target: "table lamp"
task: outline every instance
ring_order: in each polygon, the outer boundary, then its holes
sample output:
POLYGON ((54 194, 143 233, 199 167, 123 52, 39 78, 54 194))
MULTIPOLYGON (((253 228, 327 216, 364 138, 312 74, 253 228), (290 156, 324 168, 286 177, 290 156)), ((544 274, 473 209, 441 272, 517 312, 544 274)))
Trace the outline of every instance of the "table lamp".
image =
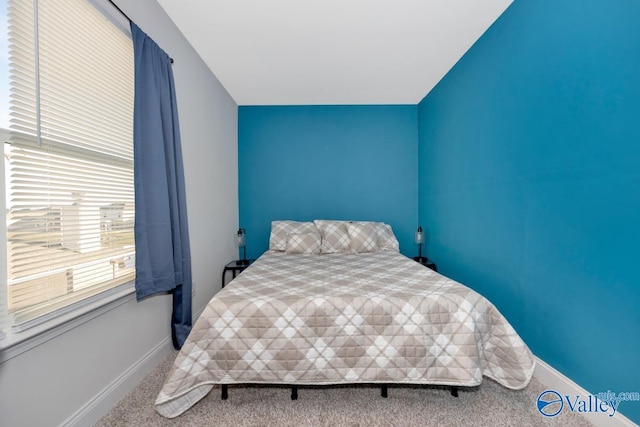
POLYGON ((245 229, 239 228, 235 236, 235 243, 237 247, 243 249, 243 257, 241 260, 237 260, 236 263, 238 265, 248 265, 249 263, 246 257, 246 234, 245 229))

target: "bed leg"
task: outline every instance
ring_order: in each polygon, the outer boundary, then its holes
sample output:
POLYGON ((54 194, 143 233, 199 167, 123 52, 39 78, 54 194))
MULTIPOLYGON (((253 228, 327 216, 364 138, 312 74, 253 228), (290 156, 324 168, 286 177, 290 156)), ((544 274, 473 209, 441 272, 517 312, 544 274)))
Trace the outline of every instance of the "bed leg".
POLYGON ((388 390, 387 385, 383 385, 382 387, 381 385, 381 397, 386 398, 388 397, 388 390))
POLYGON ((451 389, 451 394, 452 396, 457 398, 458 396, 458 387, 454 386, 452 386, 451 389))
POLYGON ((291 389, 291 400, 297 400, 298 398, 298 391, 297 386, 292 386, 291 389))
POLYGON ((221 386, 221 399, 223 400, 227 400, 228 398, 228 386, 224 384, 222 385, 221 386))

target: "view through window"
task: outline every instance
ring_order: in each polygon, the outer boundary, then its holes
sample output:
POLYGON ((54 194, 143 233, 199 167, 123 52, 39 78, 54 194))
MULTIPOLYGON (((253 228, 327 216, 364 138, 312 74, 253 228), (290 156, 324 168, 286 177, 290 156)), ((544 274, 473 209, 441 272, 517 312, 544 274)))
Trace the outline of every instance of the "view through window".
POLYGON ((0 70, 1 102, 0 131, 4 144, 6 223, 6 307, 15 331, 27 327, 35 319, 48 316, 71 305, 133 280, 134 268, 133 110, 133 51, 130 35, 125 33, 87 0, 0 0, 3 23, 0 70))

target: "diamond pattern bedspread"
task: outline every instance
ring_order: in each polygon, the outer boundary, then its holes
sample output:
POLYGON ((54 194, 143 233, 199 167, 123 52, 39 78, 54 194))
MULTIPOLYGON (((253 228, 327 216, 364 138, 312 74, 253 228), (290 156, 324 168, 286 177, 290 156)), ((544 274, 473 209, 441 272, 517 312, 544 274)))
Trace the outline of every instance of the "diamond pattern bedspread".
POLYGON ((483 375, 494 379, 508 388, 519 389, 527 385, 534 370, 534 357, 508 322, 489 301, 474 291, 423 266, 396 252, 379 252, 363 254, 294 255, 267 252, 213 298, 195 324, 156 400, 156 410, 165 417, 177 417, 206 395, 215 384, 259 383, 311 385, 349 383, 399 383, 473 386, 481 383, 483 375))

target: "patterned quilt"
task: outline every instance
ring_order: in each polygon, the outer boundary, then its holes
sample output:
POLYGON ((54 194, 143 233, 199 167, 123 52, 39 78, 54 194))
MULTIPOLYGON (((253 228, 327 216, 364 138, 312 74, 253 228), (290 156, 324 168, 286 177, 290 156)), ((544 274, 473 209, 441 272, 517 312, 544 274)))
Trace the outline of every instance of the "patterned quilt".
POLYGON ((511 389, 520 389, 528 384, 534 369, 534 359, 530 351, 508 322, 490 302, 474 291, 413 261, 397 252, 382 252, 351 254, 297 255, 267 252, 215 296, 206 307, 178 355, 156 400, 156 409, 161 415, 171 418, 181 414, 206 395, 215 384, 254 383, 310 385, 353 383, 394 383, 472 386, 480 384, 484 375, 511 389))

